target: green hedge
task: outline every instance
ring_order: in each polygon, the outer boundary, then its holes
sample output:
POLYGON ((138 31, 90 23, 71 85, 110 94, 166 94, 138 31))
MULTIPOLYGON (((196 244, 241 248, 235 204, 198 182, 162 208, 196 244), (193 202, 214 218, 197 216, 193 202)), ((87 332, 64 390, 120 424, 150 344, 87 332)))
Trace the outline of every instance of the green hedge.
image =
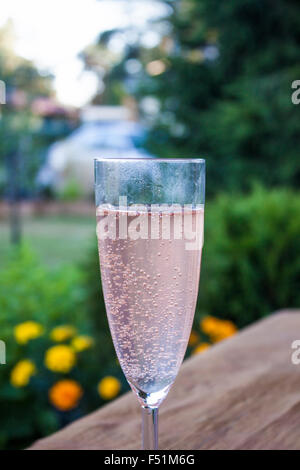
POLYGON ((197 314, 197 318, 206 313, 222 318, 231 319, 240 328, 270 313, 282 308, 300 307, 300 194, 287 190, 267 190, 257 186, 249 195, 241 196, 235 194, 219 196, 215 201, 207 204, 205 214, 205 238, 197 314))

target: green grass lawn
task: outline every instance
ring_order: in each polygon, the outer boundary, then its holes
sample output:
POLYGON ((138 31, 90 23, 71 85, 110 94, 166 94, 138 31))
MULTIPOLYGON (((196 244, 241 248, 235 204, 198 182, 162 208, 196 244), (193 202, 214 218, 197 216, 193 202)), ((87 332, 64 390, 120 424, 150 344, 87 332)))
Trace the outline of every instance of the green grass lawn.
MULTIPOLYGON (((63 264, 70 263, 77 263, 83 260, 95 239, 96 221, 94 217, 86 216, 43 216, 45 217, 27 218, 23 218, 22 223, 22 240, 28 243, 42 261, 52 267, 58 267, 63 264)), ((9 221, 0 221, 0 265, 2 265, 8 257, 11 248, 10 237, 9 221)))

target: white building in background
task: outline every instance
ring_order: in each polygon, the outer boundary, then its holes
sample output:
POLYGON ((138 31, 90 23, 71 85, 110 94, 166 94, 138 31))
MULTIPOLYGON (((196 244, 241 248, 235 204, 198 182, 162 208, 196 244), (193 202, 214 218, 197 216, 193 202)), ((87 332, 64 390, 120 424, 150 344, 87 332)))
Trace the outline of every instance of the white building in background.
POLYGON ((43 186, 51 186, 55 190, 61 192, 71 183, 78 185, 78 190, 83 196, 88 197, 93 193, 93 162, 95 157, 124 158, 135 158, 142 157, 146 158, 151 157, 142 147, 145 136, 145 129, 137 122, 133 120, 132 111, 126 107, 120 106, 90 106, 83 108, 81 114, 81 125, 64 140, 54 143, 49 149, 47 161, 39 174, 38 181, 43 186))
POLYGON ((103 106, 89 105, 84 107, 83 107, 80 114, 81 120, 83 123, 92 122, 105 122, 128 121, 136 121, 135 117, 130 109, 124 106, 103 106))

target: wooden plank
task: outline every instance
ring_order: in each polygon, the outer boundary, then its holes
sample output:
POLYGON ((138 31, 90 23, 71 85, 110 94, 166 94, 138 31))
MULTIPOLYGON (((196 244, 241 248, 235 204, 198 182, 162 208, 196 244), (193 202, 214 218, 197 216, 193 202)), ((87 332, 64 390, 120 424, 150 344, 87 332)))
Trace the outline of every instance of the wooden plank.
MULTIPOLYGON (((300 365, 293 365, 291 361, 291 343, 300 337, 300 310, 298 311, 286 311, 274 314, 244 330, 235 336, 214 346, 207 351, 188 360, 184 364, 174 385, 160 410, 159 444, 161 449, 300 449, 300 365)), ((84 418, 79 420, 57 433, 36 442, 30 449, 139 449, 141 429, 139 404, 131 392, 84 418)))

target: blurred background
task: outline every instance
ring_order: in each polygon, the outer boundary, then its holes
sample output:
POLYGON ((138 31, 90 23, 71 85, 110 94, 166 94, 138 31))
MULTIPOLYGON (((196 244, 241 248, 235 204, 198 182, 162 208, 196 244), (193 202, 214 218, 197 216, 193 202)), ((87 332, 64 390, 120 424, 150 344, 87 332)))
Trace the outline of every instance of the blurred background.
POLYGON ((300 307, 300 204, 299 191, 300 169, 300 107, 292 103, 292 82, 300 78, 300 4, 294 0, 169 0, 51 0, 2 0, 0 15, 0 78, 6 85, 6 101, 0 108, 0 337, 6 344, 6 365, 0 365, 0 448, 21 449, 36 439, 55 431, 128 390, 110 339, 101 290, 95 235, 95 212, 93 198, 93 159, 95 155, 137 157, 205 157, 207 162, 207 193, 205 241, 198 306, 187 355, 202 353, 215 342, 225 339, 241 328, 281 308, 300 307))

